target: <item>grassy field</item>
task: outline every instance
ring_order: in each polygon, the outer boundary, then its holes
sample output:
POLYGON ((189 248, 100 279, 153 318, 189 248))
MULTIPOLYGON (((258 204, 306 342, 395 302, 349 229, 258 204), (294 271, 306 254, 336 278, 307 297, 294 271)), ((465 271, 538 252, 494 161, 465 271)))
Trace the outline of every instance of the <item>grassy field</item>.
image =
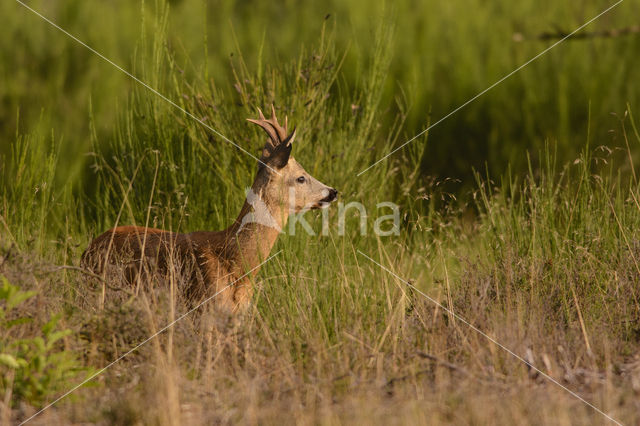
MULTIPOLYGON (((356 175, 391 150, 553 43, 538 37, 545 32, 571 31, 607 7, 596 2, 460 1, 375 5, 355 0, 322 6, 222 1, 114 2, 36 1, 28 3, 255 156, 264 142, 263 134, 244 120, 272 103, 299 128, 293 155, 313 176, 340 190, 341 202, 361 201, 370 216, 363 236, 354 210, 347 216, 346 235, 338 233, 338 208, 330 208, 328 236, 281 235, 272 253, 280 253, 259 272, 253 306, 240 318, 226 317, 208 303, 132 352, 133 348, 189 310, 174 283, 137 292, 91 276, 77 266, 91 238, 116 224, 145 224, 181 232, 225 228, 236 217, 256 170, 256 161, 16 3, 2 2, 0 14, 6 17, 0 51, 0 399, 4 424, 20 423, 88 378, 96 377, 30 421, 35 424, 97 423, 102 424, 603 424, 613 419, 623 424, 640 423, 640 287, 640 188, 636 167, 640 149, 639 90, 634 86, 639 34, 568 40, 372 170, 356 175), (400 236, 375 236, 376 203, 392 201, 401 207, 400 236), (477 331, 487 335, 540 370, 531 368, 477 331)), ((584 31, 595 32, 637 26, 638 3, 624 2, 584 31)), ((320 212, 305 215, 316 232, 322 228, 320 212)))

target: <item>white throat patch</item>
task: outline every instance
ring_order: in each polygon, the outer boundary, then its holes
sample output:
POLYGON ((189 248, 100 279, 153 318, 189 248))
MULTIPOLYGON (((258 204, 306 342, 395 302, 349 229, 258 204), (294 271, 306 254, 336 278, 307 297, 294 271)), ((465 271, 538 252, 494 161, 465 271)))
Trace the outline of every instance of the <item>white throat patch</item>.
POLYGON ((260 196, 253 191, 251 187, 245 190, 247 202, 253 207, 253 211, 245 215, 242 219, 241 225, 237 232, 238 235, 241 231, 247 223, 255 223, 275 229, 279 232, 282 231, 279 225, 272 215, 267 206, 260 196))

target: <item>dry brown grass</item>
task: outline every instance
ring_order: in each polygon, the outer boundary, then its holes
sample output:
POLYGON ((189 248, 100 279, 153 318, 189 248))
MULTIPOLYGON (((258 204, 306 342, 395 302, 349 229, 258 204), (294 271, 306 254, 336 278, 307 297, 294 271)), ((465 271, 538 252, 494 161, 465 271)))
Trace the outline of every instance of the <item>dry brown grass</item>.
MULTIPOLYGON (((360 281, 356 283, 346 260, 335 281, 339 288, 333 307, 321 306, 312 288, 327 287, 312 277, 293 278, 296 287, 268 288, 264 283, 256 307, 244 317, 227 317, 206 305, 95 378, 98 385, 84 388, 33 420, 33 424, 67 424, 74 421, 107 424, 442 424, 604 424, 603 416, 546 379, 374 265, 364 263, 359 266, 360 281)), ((605 292, 594 296, 579 283, 600 277, 602 266, 576 254, 573 265, 554 265, 550 259, 532 259, 507 250, 498 263, 460 258, 459 271, 451 271, 429 292, 437 300, 621 422, 632 425, 639 421, 640 359, 636 357, 638 342, 632 314, 639 312, 633 295, 636 265, 627 255, 617 259, 605 292), (574 287, 568 300, 561 291, 562 282, 574 287), (589 310, 606 309, 606 315, 599 317, 589 310), (580 311, 588 323, 580 324, 580 311)), ((0 272, 25 287, 38 289, 48 308, 75 305, 67 324, 78 332, 68 347, 82 352, 86 365, 104 366, 188 309, 177 294, 166 287, 143 291, 136 297, 107 287, 104 307, 100 307, 101 285, 75 272, 34 265, 27 257, 9 257, 0 272), (75 288, 73 299, 59 293, 62 288, 75 288)), ((420 259, 419 255, 399 252, 397 272, 420 259)), ((34 411, 25 405, 12 411, 16 422, 34 411)), ((286 265, 278 259, 268 273, 285 273, 286 265)), ((426 273, 417 280, 427 283, 426 273)))

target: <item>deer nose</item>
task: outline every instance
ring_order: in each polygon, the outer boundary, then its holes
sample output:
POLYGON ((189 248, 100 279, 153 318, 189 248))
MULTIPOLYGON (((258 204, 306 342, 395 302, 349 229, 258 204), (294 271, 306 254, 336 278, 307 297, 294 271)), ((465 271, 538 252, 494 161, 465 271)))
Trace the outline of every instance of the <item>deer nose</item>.
POLYGON ((338 192, 336 189, 332 188, 330 190, 329 188, 329 193, 328 198, 327 196, 328 201, 335 201, 337 198, 338 192))

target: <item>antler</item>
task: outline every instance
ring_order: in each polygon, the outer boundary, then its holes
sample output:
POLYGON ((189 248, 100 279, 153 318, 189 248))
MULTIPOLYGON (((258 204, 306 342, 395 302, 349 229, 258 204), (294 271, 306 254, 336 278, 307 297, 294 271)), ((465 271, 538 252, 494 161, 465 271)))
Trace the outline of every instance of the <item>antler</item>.
POLYGON ((288 145, 292 143, 296 133, 295 127, 293 131, 289 136, 287 131, 288 119, 285 115, 285 124, 282 128, 277 119, 274 107, 272 103, 271 107, 272 111, 272 115, 270 119, 265 118, 260 108, 258 108, 259 115, 259 119, 248 119, 246 120, 258 125, 266 132, 269 138, 265 146, 265 150, 272 150, 281 144, 285 143, 288 145))

